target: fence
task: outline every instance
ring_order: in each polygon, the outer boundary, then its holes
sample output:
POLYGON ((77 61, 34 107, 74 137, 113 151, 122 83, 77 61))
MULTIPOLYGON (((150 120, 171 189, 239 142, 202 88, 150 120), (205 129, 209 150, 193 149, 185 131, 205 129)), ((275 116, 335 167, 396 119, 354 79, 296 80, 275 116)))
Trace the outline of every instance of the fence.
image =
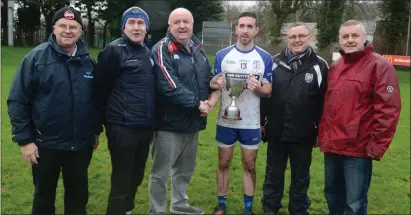
POLYGON ((215 55, 217 51, 227 47, 227 46, 231 45, 232 24, 229 22, 205 22, 207 21, 203 22, 202 33, 202 41, 205 52, 209 55, 215 55))

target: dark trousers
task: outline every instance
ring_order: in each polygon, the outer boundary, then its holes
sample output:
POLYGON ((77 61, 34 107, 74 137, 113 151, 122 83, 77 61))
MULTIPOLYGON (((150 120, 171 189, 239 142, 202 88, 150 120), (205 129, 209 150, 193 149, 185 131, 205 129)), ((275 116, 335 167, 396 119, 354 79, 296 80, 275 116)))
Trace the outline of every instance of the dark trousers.
POLYGON ((372 170, 372 159, 345 156, 329 153, 324 153, 325 177, 325 186, 324 191, 330 214, 345 214, 349 215, 358 214, 367 214, 367 195, 371 180, 372 170))
POLYGON ((33 215, 44 215, 55 214, 55 201, 57 184, 61 170, 64 184, 64 214, 72 214, 81 215, 86 214, 86 207, 88 200, 88 168, 91 160, 93 149, 91 147, 77 152, 39 148, 39 153, 38 164, 32 165, 33 182, 35 187, 34 199, 33 203, 32 212, 33 215))
POLYGON ((281 202, 284 190, 284 178, 288 157, 290 157, 291 173, 291 183, 289 193, 289 204, 288 209, 290 214, 308 214, 307 210, 310 205, 310 200, 307 194, 307 191, 309 187, 310 179, 310 168, 312 156, 312 150, 314 142, 301 143, 293 142, 287 142, 279 140, 270 140, 268 144, 267 155, 266 173, 265 180, 263 187, 263 200, 262 198, 263 209, 265 213, 277 213, 280 208, 282 207, 281 202))
POLYGON ((142 183, 144 175, 146 163, 149 151, 149 147, 153 136, 153 131, 150 129, 140 129, 112 124, 108 124, 106 127, 106 132, 108 140, 108 145, 111 157, 112 170, 111 181, 111 187, 108 201, 107 214, 122 215, 134 208, 134 201, 138 186, 142 183))

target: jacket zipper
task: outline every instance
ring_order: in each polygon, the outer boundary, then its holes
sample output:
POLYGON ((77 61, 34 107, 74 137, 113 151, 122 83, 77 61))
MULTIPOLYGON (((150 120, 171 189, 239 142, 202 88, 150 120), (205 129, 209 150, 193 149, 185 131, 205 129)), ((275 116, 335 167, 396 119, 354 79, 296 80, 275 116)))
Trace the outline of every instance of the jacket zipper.
MULTIPOLYGON (((72 112, 72 121, 73 125, 72 127, 73 131, 74 141, 76 140, 76 132, 74 120, 75 116, 75 110, 74 99, 74 95, 72 79, 71 75, 72 75, 69 64, 68 64, 71 59, 70 57, 69 61, 66 62, 66 66, 68 70, 69 81, 70 85, 71 97, 73 107, 72 112)), ((71 149, 75 148, 72 145, 71 149)))
MULTIPOLYGON (((200 86, 200 82, 197 72, 195 68, 194 57, 194 55, 196 51, 201 44, 198 44, 193 50, 193 52, 191 54, 192 64, 194 68, 197 81, 199 86, 200 86)), ((198 97, 201 98, 201 88, 199 88, 198 97)))
POLYGON ((201 44, 198 44, 194 49, 192 53, 192 56, 194 56, 194 54, 198 48, 201 44))

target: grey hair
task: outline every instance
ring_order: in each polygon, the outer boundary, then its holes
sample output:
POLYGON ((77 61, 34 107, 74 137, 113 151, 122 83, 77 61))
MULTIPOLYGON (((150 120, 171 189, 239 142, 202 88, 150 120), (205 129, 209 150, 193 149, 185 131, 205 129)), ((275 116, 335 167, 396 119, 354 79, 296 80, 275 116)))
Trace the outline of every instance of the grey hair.
POLYGON ((361 22, 357 20, 351 19, 352 20, 348 20, 343 23, 340 27, 339 32, 343 27, 352 26, 359 25, 362 33, 364 34, 362 35, 366 35, 367 34, 365 28, 365 27, 361 22))
POLYGON ((306 23, 302 22, 293 22, 295 23, 291 23, 290 28, 289 26, 288 31, 289 33, 290 29, 295 27, 302 26, 306 28, 309 32, 310 34, 311 32, 311 30, 306 23))

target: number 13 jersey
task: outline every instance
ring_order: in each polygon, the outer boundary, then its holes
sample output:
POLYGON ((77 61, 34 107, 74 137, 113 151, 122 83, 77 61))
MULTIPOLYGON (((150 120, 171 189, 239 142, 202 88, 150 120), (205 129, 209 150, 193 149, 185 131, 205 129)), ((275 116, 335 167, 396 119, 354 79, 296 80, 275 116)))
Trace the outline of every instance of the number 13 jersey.
MULTIPOLYGON (((235 44, 217 52, 215 58, 214 67, 216 76, 221 73, 225 75, 242 79, 248 79, 248 75, 253 75, 259 82, 266 83, 271 83, 272 73, 272 58, 270 54, 256 45, 250 50, 246 51, 242 51, 237 48, 235 44)), ((243 120, 231 120, 223 119, 222 117, 226 108, 231 104, 231 97, 228 95, 226 90, 223 90, 221 100, 220 110, 217 121, 218 125, 231 128, 246 129, 255 129, 260 128, 260 98, 254 93, 246 89, 245 89, 241 95, 236 99, 236 105, 240 110, 240 115, 243 120)))

